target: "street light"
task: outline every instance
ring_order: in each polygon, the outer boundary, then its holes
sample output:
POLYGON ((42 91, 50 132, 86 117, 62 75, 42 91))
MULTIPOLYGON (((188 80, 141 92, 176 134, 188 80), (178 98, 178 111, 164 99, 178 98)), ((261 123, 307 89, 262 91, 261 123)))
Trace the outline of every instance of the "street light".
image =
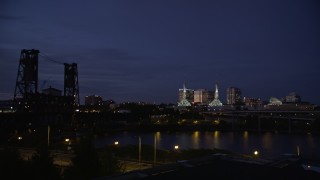
POLYGON ((141 138, 139 135, 139 170, 141 166, 141 138))
POLYGON ((179 154, 178 156, 179 145, 175 145, 174 148, 175 150, 174 155, 177 163, 178 159, 179 154))
POLYGON ((154 134, 154 166, 153 164, 154 168, 156 164, 156 151, 157 144, 156 140, 157 142, 156 138, 156 134, 154 134))
POLYGON ((115 145, 117 146, 119 143, 118 141, 115 141, 114 144, 115 145))
POLYGON ((71 150, 71 145, 70 147, 71 143, 71 140, 69 138, 65 138, 65 140, 64 140, 67 145, 67 150, 71 150))

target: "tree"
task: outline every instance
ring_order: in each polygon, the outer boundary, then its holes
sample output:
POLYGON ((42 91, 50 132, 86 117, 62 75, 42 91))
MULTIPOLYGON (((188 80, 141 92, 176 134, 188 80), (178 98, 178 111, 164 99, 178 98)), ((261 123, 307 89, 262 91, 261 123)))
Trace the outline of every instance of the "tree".
POLYGON ((0 170, 1 178, 8 179, 21 179, 24 177, 25 171, 25 164, 23 160, 21 159, 18 151, 14 149, 8 149, 6 148, 0 151, 0 170))
POLYGON ((53 158, 50 154, 49 150, 46 144, 41 144, 37 149, 37 154, 35 154, 32 158, 29 169, 30 173, 31 179, 43 179, 52 180, 61 179, 60 176, 60 174, 58 170, 54 165, 53 162, 53 158))
POLYGON ((105 148, 99 151, 99 157, 102 169, 102 174, 106 176, 107 175, 112 175, 118 173, 122 173, 124 170, 124 166, 118 159, 114 157, 114 155, 113 151, 109 148, 105 148))
POLYGON ((65 174, 65 178, 68 179, 90 179, 102 175, 102 170, 98 155, 94 147, 94 145, 91 137, 81 137, 79 144, 75 147, 74 152, 75 152, 75 156, 72 161, 73 162, 73 166, 66 170, 65 174))

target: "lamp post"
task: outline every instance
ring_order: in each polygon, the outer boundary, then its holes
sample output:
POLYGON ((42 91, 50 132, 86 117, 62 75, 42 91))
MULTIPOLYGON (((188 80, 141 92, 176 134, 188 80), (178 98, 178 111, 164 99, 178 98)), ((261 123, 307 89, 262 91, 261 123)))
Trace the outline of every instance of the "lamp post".
POLYGON ((141 166, 141 138, 139 135, 139 170, 141 166))
POLYGON ((156 134, 154 134, 154 167, 156 164, 156 145, 157 147, 156 138, 156 134))
POLYGON ((178 160, 178 155, 179 145, 175 145, 174 147, 176 159, 176 163, 178 160))
POLYGON ((116 157, 116 153, 115 153, 118 148, 119 142, 120 141, 114 141, 114 147, 111 149, 113 149, 112 156, 115 157, 116 157))
POLYGON ((71 140, 69 138, 65 138, 65 140, 64 140, 67 146, 67 150, 71 150, 71 145, 70 147, 71 143, 71 140))
POLYGON ((47 133, 47 138, 48 148, 50 145, 50 126, 48 124, 47 133))

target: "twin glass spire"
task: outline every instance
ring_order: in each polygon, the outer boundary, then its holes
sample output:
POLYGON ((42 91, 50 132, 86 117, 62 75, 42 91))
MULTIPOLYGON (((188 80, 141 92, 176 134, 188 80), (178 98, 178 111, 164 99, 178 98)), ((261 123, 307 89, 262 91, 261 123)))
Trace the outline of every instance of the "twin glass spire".
POLYGON ((217 82, 215 85, 215 92, 214 99, 210 104, 209 102, 209 106, 213 107, 222 106, 223 106, 223 105, 219 99, 218 86, 217 82))
MULTIPOLYGON (((217 82, 215 85, 215 89, 214 100, 210 103, 209 104, 210 108, 211 107, 223 106, 223 105, 219 99, 218 86, 217 82)), ((183 87, 183 91, 182 98, 180 102, 178 102, 178 106, 191 106, 191 104, 187 99, 187 90, 184 82, 183 87)))

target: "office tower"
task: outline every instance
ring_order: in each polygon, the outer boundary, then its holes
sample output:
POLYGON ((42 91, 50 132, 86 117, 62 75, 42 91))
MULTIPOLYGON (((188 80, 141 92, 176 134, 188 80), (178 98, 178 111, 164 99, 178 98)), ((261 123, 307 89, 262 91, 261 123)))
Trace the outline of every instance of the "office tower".
POLYGON ((241 101, 241 90, 238 88, 234 87, 230 87, 228 88, 227 89, 227 104, 230 105, 234 105, 243 103, 241 101))
POLYGON ((213 91, 211 91, 204 89, 199 89, 194 91, 194 103, 205 104, 207 104, 213 100, 213 95, 214 97, 213 93, 214 95, 213 91))

